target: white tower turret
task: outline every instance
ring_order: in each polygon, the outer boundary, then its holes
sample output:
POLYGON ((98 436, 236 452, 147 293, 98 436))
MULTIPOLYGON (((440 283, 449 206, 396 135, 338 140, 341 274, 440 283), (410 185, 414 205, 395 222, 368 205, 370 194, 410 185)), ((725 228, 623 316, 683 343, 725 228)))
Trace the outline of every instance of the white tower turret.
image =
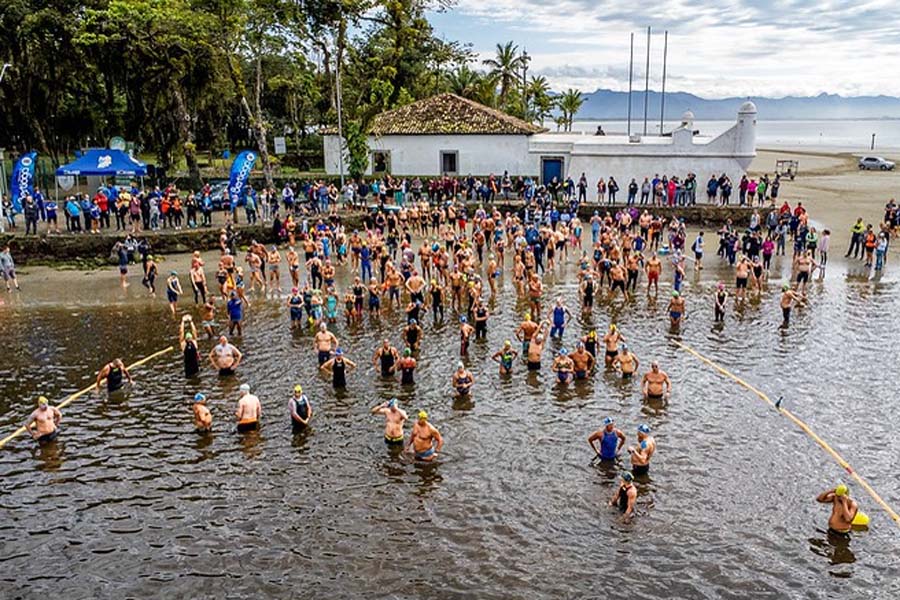
POLYGON ((748 100, 740 107, 737 117, 737 135, 735 141, 735 150, 737 155, 752 156, 756 156, 756 137, 757 109, 754 103, 748 100))

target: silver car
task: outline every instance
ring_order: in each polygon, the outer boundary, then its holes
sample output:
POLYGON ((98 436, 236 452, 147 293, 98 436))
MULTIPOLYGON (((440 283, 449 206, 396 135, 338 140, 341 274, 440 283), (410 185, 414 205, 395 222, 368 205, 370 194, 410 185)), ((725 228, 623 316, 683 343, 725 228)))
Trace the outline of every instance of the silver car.
POLYGON ((860 170, 881 170, 885 171, 894 169, 895 163, 887 160, 881 157, 873 156, 866 156, 859 159, 858 166, 860 170))

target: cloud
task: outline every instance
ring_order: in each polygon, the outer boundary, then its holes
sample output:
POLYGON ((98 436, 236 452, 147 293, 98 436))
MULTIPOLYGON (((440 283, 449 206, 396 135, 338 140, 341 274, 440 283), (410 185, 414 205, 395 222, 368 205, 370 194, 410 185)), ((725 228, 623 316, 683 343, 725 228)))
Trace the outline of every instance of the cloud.
POLYGON ((446 17, 461 22, 458 29, 482 56, 493 55, 494 44, 511 39, 526 47, 533 58, 529 74, 544 75, 555 89, 576 87, 589 92, 598 87, 626 90, 630 32, 635 32, 635 80, 643 83, 647 24, 653 28, 651 47, 651 86, 659 89, 662 66, 662 30, 669 30, 668 88, 710 97, 753 95, 814 95, 825 92, 849 95, 876 94, 900 95, 900 79, 884 75, 900 70, 900 20, 894 19, 895 5, 891 0, 852 1, 842 0, 648 0, 637 5, 610 0, 460 0, 446 17))

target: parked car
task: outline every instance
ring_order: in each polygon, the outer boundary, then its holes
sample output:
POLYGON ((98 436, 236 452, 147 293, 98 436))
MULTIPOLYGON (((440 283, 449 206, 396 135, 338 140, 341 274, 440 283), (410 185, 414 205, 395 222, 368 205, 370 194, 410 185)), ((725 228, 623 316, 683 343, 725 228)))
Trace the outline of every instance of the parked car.
POLYGON ((859 159, 858 165, 860 170, 893 170, 896 164, 881 157, 873 156, 867 156, 859 159))

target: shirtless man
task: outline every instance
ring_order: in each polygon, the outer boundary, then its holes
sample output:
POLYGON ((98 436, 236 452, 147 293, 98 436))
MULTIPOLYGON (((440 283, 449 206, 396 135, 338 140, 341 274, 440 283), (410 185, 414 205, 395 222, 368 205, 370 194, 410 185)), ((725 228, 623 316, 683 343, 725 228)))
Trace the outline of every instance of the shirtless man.
POLYGON ((420 302, 424 304, 425 300, 424 293, 424 289, 426 285, 425 279, 414 270, 412 275, 406 283, 406 287, 409 293, 411 302, 420 302))
POLYGON ((858 503, 849 497, 849 491, 847 485, 841 484, 832 489, 822 492, 817 498, 817 502, 825 504, 832 503, 832 512, 829 518, 828 525, 828 533, 833 536, 843 539, 849 539, 849 535, 852 525, 853 520, 856 516, 858 512, 858 503))
POLYGON ((594 369, 595 361, 593 355, 586 351, 584 342, 579 341, 576 346, 576 350, 569 355, 572 362, 573 370, 575 379, 579 380, 588 378, 589 373, 594 369))
POLYGON ((620 289, 623 296, 627 298, 626 287, 626 270, 620 263, 615 262, 610 269, 609 274, 611 280, 610 297, 615 296, 616 290, 620 289))
POLYGON ((746 291, 748 284, 752 264, 746 256, 741 256, 741 257, 735 268, 736 285, 735 296, 735 301, 740 302, 745 299, 746 291))
POLYGON ((53 440, 58 436, 60 423, 62 418, 61 412, 55 407, 51 407, 47 398, 41 395, 37 402, 37 408, 30 415, 23 425, 25 429, 31 436, 36 441, 40 444, 45 444, 53 440))
POLYGON ((196 433, 201 434, 210 433, 212 425, 212 416, 210 411, 206 405, 206 396, 200 392, 194 395, 193 411, 194 423, 196 433))
POLYGON ((444 442, 442 437, 438 430, 428 422, 428 414, 423 409, 417 415, 418 419, 414 425, 410 439, 404 451, 408 451, 411 447, 415 453, 415 459, 421 461, 430 462, 434 460, 442 449, 444 442))
POLYGON ((783 315, 783 322, 782 327, 789 327, 790 317, 794 303, 803 303, 805 299, 793 291, 788 283, 782 285, 782 293, 780 303, 783 315))
POLYGON ((292 281, 292 287, 296 287, 299 288, 300 266, 300 258, 294 247, 290 247, 285 257, 289 269, 289 273, 292 281))
POLYGON ((621 372, 623 379, 627 379, 633 376, 639 366, 639 361, 636 355, 628 349, 627 345, 623 343, 619 352, 613 361, 612 366, 621 372))
POLYGON ((654 294, 658 294, 658 285, 662 269, 662 263, 656 254, 654 252, 647 261, 644 268, 647 275, 647 295, 649 298, 651 286, 653 288, 654 294))
POLYGON ((530 305, 530 311, 532 315, 540 316, 541 310, 541 300, 543 292, 543 284, 537 273, 532 273, 528 281, 528 294, 530 305))
POLYGON ((629 522, 634 515, 634 508, 637 496, 637 491, 633 484, 633 475, 629 472, 624 472, 621 476, 622 482, 609 502, 609 506, 614 506, 624 513, 625 522, 629 522))
POLYGON ((460 356, 467 356, 470 340, 472 335, 475 331, 475 328, 468 324, 468 320, 466 316, 459 316, 460 326, 460 356))
POLYGON ((557 356, 555 357, 551 366, 551 370, 557 374, 558 381, 563 384, 569 384, 573 379, 574 365, 572 359, 568 356, 568 352, 566 348, 562 348, 557 356))
POLYGON ((510 340, 506 340, 503 347, 492 355, 491 359, 499 364, 499 375, 507 375, 511 374, 513 363, 519 353, 513 349, 510 340))
POLYGON ((796 261, 797 279, 796 278, 798 290, 805 298, 807 284, 812 274, 819 265, 813 258, 811 249, 807 251, 799 256, 796 261))
POLYGON ((216 309, 215 305, 214 298, 210 296, 204 304, 202 310, 202 318, 201 325, 208 337, 209 340, 215 337, 215 313, 216 309))
POLYGON ((276 289, 280 294, 282 290, 280 280, 280 265, 282 258, 280 253, 275 245, 273 245, 267 257, 268 261, 267 267, 269 271, 268 278, 270 286, 270 289, 276 289))
POLYGON ((339 346, 338 341, 335 335, 327 329, 327 325, 324 322, 319 325, 319 330, 316 334, 314 340, 314 347, 317 351, 318 355, 318 365, 320 366, 330 359, 333 351, 339 346))
POLYGON ((400 355, 396 347, 393 347, 388 339, 384 339, 381 346, 374 352, 372 359, 372 363, 374 367, 380 367, 380 373, 382 377, 390 377, 394 375, 397 363, 400 359, 400 355))
POLYGON ((240 385, 239 391, 241 395, 235 415, 237 420, 237 431, 241 433, 259 429, 259 420, 261 416, 261 404, 258 397, 250 393, 250 386, 245 383, 240 385))
POLYGON ((254 291, 258 283, 260 290, 265 291, 266 289, 266 281, 261 273, 262 265, 262 260, 259 255, 253 252, 248 252, 246 256, 246 261, 250 269, 250 278, 249 291, 254 291))
POLYGON ((523 321, 515 332, 515 337, 522 342, 522 351, 523 355, 527 356, 530 343, 539 328, 539 324, 533 321, 530 313, 526 313, 523 321))
POLYGON ((644 375, 642 379, 642 391, 645 397, 649 399, 660 399, 669 397, 671 391, 672 385, 668 375, 663 371, 659 369, 658 362, 654 361, 651 364, 651 370, 644 375))
POLYGON ((527 367, 529 371, 539 371, 541 368, 541 355, 546 343, 545 335, 549 326, 549 322, 543 320, 528 346, 527 355, 527 367))
POLYGON ((466 396, 470 393, 471 389, 474 384, 474 377, 470 371, 466 370, 464 364, 460 361, 457 366, 457 369, 452 376, 451 380, 451 384, 459 396, 466 396))
POLYGON ((627 450, 631 458, 632 466, 632 472, 634 476, 647 475, 649 472, 650 460, 654 453, 656 448, 655 440, 649 435, 651 430, 649 426, 645 424, 640 424, 637 429, 637 434, 638 442, 637 446, 629 446, 627 450))
POLYGON ((605 355, 605 365, 608 367, 612 365, 615 358, 618 354, 618 346, 619 342, 623 343, 626 341, 623 335, 620 333, 615 324, 610 324, 608 333, 602 338, 606 348, 605 355))
POLYGON ((218 345, 214 346, 209 355, 210 362, 214 369, 218 370, 219 377, 233 376, 242 359, 242 354, 236 347, 229 343, 227 337, 223 335, 219 337, 218 345))
POLYGON ((384 441, 389 446, 402 446, 404 442, 404 424, 408 420, 408 416, 406 412, 398 407, 398 399, 392 398, 391 400, 380 404, 371 409, 371 414, 384 416, 385 420, 384 431, 384 441))
POLYGON ((99 392, 101 381, 105 378, 106 380, 108 393, 113 393, 122 388, 124 384, 123 376, 126 378, 129 384, 133 385, 133 380, 123 362, 120 358, 116 358, 102 367, 99 371, 96 378, 96 391, 99 392))
POLYGON ((686 309, 685 300, 678 291, 672 291, 672 297, 667 307, 669 314, 672 326, 679 326, 685 316, 686 309))

